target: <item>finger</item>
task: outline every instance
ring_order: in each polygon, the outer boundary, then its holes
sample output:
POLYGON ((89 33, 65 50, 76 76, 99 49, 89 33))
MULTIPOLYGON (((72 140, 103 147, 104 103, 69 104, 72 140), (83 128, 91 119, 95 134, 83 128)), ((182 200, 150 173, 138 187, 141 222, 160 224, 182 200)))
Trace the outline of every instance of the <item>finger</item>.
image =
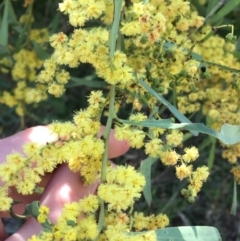
MULTIPOLYGON (((47 186, 40 200, 41 205, 47 205, 50 209, 49 218, 52 222, 56 223, 62 211, 63 205, 70 202, 77 201, 87 196, 96 192, 99 182, 97 181, 91 185, 87 186, 84 185, 78 173, 76 174, 69 170, 67 164, 63 164, 55 171, 53 176, 47 186)), ((25 240, 30 237, 34 234, 38 234, 40 232, 41 228, 35 219, 31 219, 25 223, 17 233, 8 240, 10 241, 14 241, 17 236, 22 238, 18 240, 25 240), (34 231, 33 226, 35 226, 36 231, 34 231)), ((109 143, 109 158, 116 157, 123 154, 127 151, 129 147, 127 142, 123 141, 119 142, 114 137, 114 132, 115 131, 111 130, 109 143)), ((105 127, 102 127, 99 136, 103 133, 105 127)))
MULTIPOLYGON (((30 142, 34 142, 40 144, 38 145, 43 145, 47 143, 50 143, 57 140, 57 136, 56 134, 52 134, 48 127, 49 126, 36 126, 17 133, 16 134, 1 140, 0 139, 1 152, 1 156, 0 161, 3 162, 5 161, 7 155, 13 152, 13 151, 18 152, 22 152, 22 147, 25 143, 30 142)), ((109 154, 110 158, 113 158, 121 155, 125 153, 129 148, 127 141, 119 141, 115 139, 114 134, 114 130, 111 130, 110 135, 109 144, 110 142, 109 150, 109 154)), ((102 126, 99 132, 98 136, 100 137, 103 133, 106 127, 102 126)))
MULTIPOLYGON (((90 194, 94 194, 98 186, 98 182, 95 182, 94 184, 87 186, 84 185, 78 173, 74 173, 70 171, 67 164, 63 164, 55 171, 42 196, 40 200, 41 205, 45 205, 50 208, 50 212, 48 217, 52 222, 56 223, 61 214, 62 210, 64 204, 69 202, 78 201, 86 196, 90 194)), ((7 239, 7 241, 14 241, 16 240, 21 241, 26 240, 32 236, 33 234, 37 235, 41 232, 41 227, 35 219, 31 218, 18 230, 19 231, 7 239)))
POLYGON ((1 161, 4 161, 6 156, 14 151, 17 152, 21 152, 22 154, 22 147, 25 143, 30 142, 34 142, 39 144, 40 145, 44 145, 48 142, 52 142, 57 140, 57 136, 56 134, 52 134, 48 127, 49 126, 37 126, 35 127, 29 128, 4 139, 0 140, 1 152, 1 161))
POLYGON ((55 223, 61 214, 63 205, 70 202, 77 201, 89 195, 90 194, 94 194, 99 184, 99 180, 90 185, 84 185, 79 173, 74 173, 69 169, 67 164, 62 164, 56 171, 54 175, 51 179, 44 192, 40 200, 41 205, 45 205, 50 208, 49 219, 55 223))
MULTIPOLYGON (((129 147, 129 145, 127 141, 119 141, 114 137, 114 133, 115 133, 113 129, 112 128, 110 132, 109 143, 109 158, 114 158, 120 156, 124 154, 128 151, 129 147)), ((105 126, 102 126, 98 134, 98 137, 101 137, 105 129, 105 126)))
MULTIPOLYGON (((13 200, 21 202, 19 204, 13 205, 12 209, 14 214, 18 214, 22 215, 22 214, 24 211, 27 204, 32 202, 35 201, 39 200, 41 195, 39 193, 35 193, 31 195, 25 195, 19 194, 15 188, 13 187, 12 187, 8 190, 12 193, 8 195, 13 198, 13 200)), ((3 211, 1 212, 0 213, 0 217, 4 217, 7 218, 11 217, 9 211, 3 211)))
MULTIPOLYGON (((33 127, 20 132, 8 138, 4 139, 6 141, 1 143, 1 144, 6 146, 5 152, 5 156, 4 153, 1 153, 1 156, 5 157, 9 153, 13 150, 21 152, 23 143, 31 141, 36 142, 43 144, 47 142, 55 141, 57 137, 56 135, 52 135, 47 126, 36 126, 38 127, 33 127), (14 148, 11 150, 8 148, 14 148)), ((24 196, 18 193, 15 188, 11 188, 11 193, 10 195, 14 200, 21 201, 21 203, 13 207, 13 211, 18 214, 23 214, 26 204, 30 203, 40 198, 40 194, 35 193, 32 195, 24 196)), ((125 153, 129 148, 129 144, 125 141, 119 141, 115 139, 113 129, 110 133, 109 144, 109 158, 113 158, 121 155, 125 153)), ((44 177, 43 175, 40 185, 44 187, 46 186, 51 176, 51 173, 47 173, 44 177)), ((8 212, 0 212, 0 217, 8 217, 10 216, 8 212)), ((101 136, 106 127, 102 127, 98 135, 101 136)))
MULTIPOLYGON (((1 156, 0 161, 3 162, 5 161, 7 155, 14 151, 18 152, 22 152, 22 147, 25 143, 30 142, 34 142, 40 144, 38 145, 43 145, 47 143, 50 143, 57 140, 57 136, 56 134, 52 134, 48 127, 49 126, 36 126, 17 133, 16 134, 1 140, 0 139, 1 152, 1 156)), ((115 139, 114 134, 114 130, 111 130, 110 135, 109 144, 110 142, 109 151, 109 157, 112 158, 119 156, 125 153, 129 148, 127 141, 119 141, 115 139)), ((99 132, 98 136, 100 137, 103 133, 106 127, 102 126, 99 132)))
POLYGON ((5 240, 7 237, 6 231, 5 231, 1 218, 0 221, 0 240, 5 240))
POLYGON ((39 235, 42 229, 42 226, 37 222, 35 218, 31 217, 32 218, 29 218, 19 230, 4 241, 24 241, 28 240, 31 236, 35 234, 35 235, 39 235))

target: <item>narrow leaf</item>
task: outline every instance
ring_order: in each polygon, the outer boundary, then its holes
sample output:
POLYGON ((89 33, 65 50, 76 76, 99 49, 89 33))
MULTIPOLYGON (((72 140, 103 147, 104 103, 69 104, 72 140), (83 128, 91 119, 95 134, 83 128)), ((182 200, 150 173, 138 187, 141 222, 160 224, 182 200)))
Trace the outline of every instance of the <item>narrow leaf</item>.
POLYGON ((219 2, 223 2, 220 0, 210 0, 212 1, 208 1, 207 6, 207 10, 206 14, 210 16, 214 14, 222 5, 219 6, 219 2), (215 11, 212 10, 216 9, 215 10, 215 11))
POLYGON ((220 7, 226 2, 226 4, 215 14, 211 18, 209 21, 210 24, 213 24, 217 22, 223 18, 229 13, 233 10, 240 4, 240 0, 231 0, 227 1, 227 2, 223 0, 222 0, 218 3, 224 3, 221 5, 219 4, 217 6, 219 5, 220 7))
POLYGON ((152 201, 151 184, 151 170, 152 164, 157 160, 155 157, 155 159, 149 156, 148 158, 142 161, 141 160, 140 168, 140 172, 144 175, 146 182, 146 184, 143 190, 143 194, 146 201, 149 206, 150 206, 152 201))
POLYGON ((113 58, 116 47, 116 42, 118 34, 120 21, 121 11, 122 5, 122 1, 124 0, 115 0, 114 3, 114 18, 112 26, 110 32, 110 61, 113 58))
POLYGON ((9 53, 9 50, 7 46, 4 46, 0 44, 0 58, 3 57, 9 53))
POLYGON ((0 32, 0 45, 5 46, 9 45, 8 44, 8 27, 9 23, 8 22, 9 10, 10 0, 5 0, 4 10, 3 14, 3 18, 1 23, 0 32))
POLYGON ((97 88, 102 88, 107 86, 106 82, 102 81, 96 79, 96 76, 92 75, 81 78, 71 76, 70 79, 70 80, 66 85, 66 87, 70 88, 73 87, 83 85, 90 87, 97 88))
POLYGON ((203 61, 203 57, 200 55, 194 52, 191 52, 191 55, 192 59, 193 59, 197 61, 202 62, 203 61))
POLYGON ((60 23, 60 12, 57 12, 54 16, 54 17, 51 23, 50 23, 48 28, 50 29, 49 34, 50 35, 55 34, 53 33, 57 32, 58 27, 60 23))
POLYGON ((145 5, 150 1, 148 0, 143 0, 142 4, 143 2, 143 5, 145 5))
POLYGON ((207 61, 204 61, 204 63, 214 66, 216 66, 223 70, 224 70, 234 73, 240 74, 240 70, 238 69, 231 68, 223 65, 207 61))
MULTIPOLYGON (((190 120, 181 113, 172 105, 161 95, 159 94, 144 82, 143 80, 139 79, 138 78, 138 82, 144 87, 164 105, 168 108, 175 117, 181 122, 188 123, 193 123, 190 120)), ((198 135, 198 132, 194 131, 191 131, 192 134, 196 136, 198 135)))
POLYGON ((230 213, 235 216, 236 216, 237 210, 237 182, 238 181, 234 180, 233 191, 233 197, 231 211, 230 213))
POLYGON ((211 148, 209 154, 208 160, 208 164, 209 172, 213 166, 213 165, 215 158, 216 143, 216 139, 212 137, 210 137, 212 143, 211 144, 211 148))
POLYGON ((222 125, 220 132, 214 130, 208 127, 202 123, 171 123, 168 119, 164 120, 148 120, 139 122, 126 120, 118 119, 121 123, 126 124, 140 126, 151 128, 155 127, 169 129, 181 129, 188 130, 195 133, 204 133, 214 137, 218 139, 224 143, 224 144, 231 145, 236 144, 240 142, 240 125, 231 125, 226 123, 222 125))
POLYGON ((213 227, 205 226, 186 226, 182 227, 177 227, 167 228, 161 229, 156 231, 157 239, 159 241, 205 241, 209 240, 214 241, 220 241, 222 240, 220 235, 217 229, 213 227))
MULTIPOLYGON (((240 36, 239 36, 236 43, 236 50, 239 54, 240 50, 240 36)), ((233 55, 235 52, 234 50, 234 52, 233 55)))
POLYGON ((8 14, 9 23, 12 23, 10 24, 14 23, 18 23, 18 21, 14 10, 12 4, 10 0, 9 5, 9 16, 8 14))
POLYGON ((37 42, 33 41, 31 41, 33 45, 34 49, 36 52, 38 57, 42 60, 44 60, 50 57, 50 54, 45 51, 37 42))
MULTIPOLYGON (((207 226, 183 226, 181 227, 175 227, 159 229, 155 231, 157 238, 158 241, 222 241, 221 237, 218 231, 215 227, 207 226)), ((128 235, 133 235, 131 236, 142 234, 146 234, 150 231, 147 231, 143 232, 129 232, 128 235)))
MULTIPOLYGON (((234 73, 240 74, 240 70, 238 69, 231 68, 227 66, 223 65, 208 61, 205 61, 201 55, 197 53, 189 51, 188 49, 184 49, 184 50, 186 53, 190 53, 192 58, 193 59, 199 62, 203 62, 212 66, 216 66, 223 70, 228 71, 234 73)), ((163 48, 165 51, 173 49, 176 45, 175 43, 166 41, 163 45, 163 48)), ((234 51, 236 52, 232 53, 238 57, 238 52, 234 51)), ((240 45, 240 37, 239 39, 239 47, 240 45)), ((239 48, 240 50, 240 47, 239 48)))

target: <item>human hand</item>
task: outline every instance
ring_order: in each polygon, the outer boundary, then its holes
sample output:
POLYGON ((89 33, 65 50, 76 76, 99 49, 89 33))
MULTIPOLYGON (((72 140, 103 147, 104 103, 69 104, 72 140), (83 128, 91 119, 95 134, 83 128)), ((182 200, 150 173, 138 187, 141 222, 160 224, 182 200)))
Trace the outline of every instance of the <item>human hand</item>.
MULTIPOLYGON (((14 200, 22 201, 22 203, 14 206, 13 211, 19 214, 23 212, 26 205, 27 204, 35 200, 40 200, 41 205, 45 205, 50 208, 49 219, 54 223, 56 222, 61 213, 62 208, 65 203, 76 201, 83 198, 89 194, 95 193, 98 185, 97 181, 93 184, 89 186, 84 186, 82 181, 78 173, 74 173, 68 169, 67 164, 63 164, 56 169, 53 173, 49 173, 42 178, 41 186, 46 187, 42 195, 36 194, 25 196, 17 193, 15 188, 11 188, 10 195, 14 200)), ((48 127, 44 126, 37 126, 18 133, 10 137, 0 140, 0 146, 1 150, 0 156, 0 160, 5 160, 7 154, 11 153, 13 150, 21 152, 22 146, 25 142, 35 142, 41 144, 49 143, 57 140, 57 136, 50 133, 48 127)), ((33 218, 29 218, 23 226, 13 235, 6 239, 8 241, 21 241, 26 240, 34 234, 39 234, 42 228, 40 224, 33 218)), ((125 154, 129 147, 126 141, 117 141, 114 137, 114 131, 112 130, 110 135, 109 158, 113 158, 125 154)), ((0 224, 0 239, 4 240, 6 237, 2 224, 0 224)), ((1 217, 6 217, 10 215, 6 212, 0 212, 1 217)), ((105 127, 102 127, 99 133, 99 137, 103 132, 105 127)), ((1 180, 0 183, 2 185, 1 180)))

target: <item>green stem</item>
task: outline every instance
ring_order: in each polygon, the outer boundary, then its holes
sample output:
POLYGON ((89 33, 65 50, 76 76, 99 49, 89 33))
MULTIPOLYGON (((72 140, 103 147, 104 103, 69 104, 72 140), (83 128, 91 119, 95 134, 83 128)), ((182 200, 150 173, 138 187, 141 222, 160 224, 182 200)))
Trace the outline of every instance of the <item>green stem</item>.
POLYGON ((237 182, 235 178, 234 182, 233 191, 233 197, 231 211, 230 213, 234 216, 236 216, 237 210, 237 182))
POLYGON ((210 172, 211 170, 211 169, 214 163, 215 156, 216 142, 216 138, 212 137, 209 137, 212 143, 209 155, 208 162, 208 166, 210 172))
POLYGON ((28 7, 27 12, 28 16, 27 29, 27 37, 26 46, 30 46, 30 34, 32 26, 32 22, 31 21, 33 14, 33 7, 34 1, 32 1, 28 7))
POLYGON ((28 48, 31 47, 30 44, 30 34, 32 26, 31 20, 32 18, 33 12, 33 8, 34 0, 27 8, 25 15, 29 16, 28 17, 27 20, 24 24, 22 31, 21 31, 17 41, 16 44, 16 49, 18 49, 26 47, 28 48), (26 42, 25 40, 26 37, 26 42))
MULTIPOLYGON (((113 120, 116 116, 114 109, 115 99, 115 85, 111 85, 109 95, 109 114, 105 130, 102 137, 104 139, 105 145, 105 151, 103 155, 102 162, 101 179, 101 183, 104 183, 106 180, 106 171, 108 159, 109 142, 109 138, 113 120)), ((119 50, 121 47, 119 35, 119 27, 121 19, 121 13, 122 1, 124 0, 115 0, 114 3, 114 14, 113 23, 110 32, 110 49, 109 54, 111 65, 109 66, 113 67, 112 64, 112 60, 117 47, 119 50)), ((100 199, 100 210, 98 223, 98 227, 99 233, 100 233, 105 225, 104 201, 100 199)), ((97 237, 95 240, 99 239, 97 237)))
POLYGON ((233 36, 234 32, 234 25, 229 24, 225 24, 225 25, 218 26, 214 26, 215 29, 218 29, 228 27, 229 28, 230 26, 231 30, 231 33, 233 36))
POLYGON ((175 81, 174 79, 173 92, 173 105, 176 109, 177 107, 177 100, 176 87, 175 81))
POLYGON ((202 26, 195 29, 190 35, 188 39, 191 39, 194 34, 205 24, 206 24, 206 23, 209 19, 211 17, 224 5, 224 1, 220 0, 222 1, 219 1, 215 7, 211 10, 205 18, 204 22, 202 26))
POLYGON ((103 134, 103 138, 105 141, 105 152, 103 156, 102 163, 101 181, 101 182, 105 182, 106 178, 106 169, 108 157, 109 139, 111 128, 113 121, 113 119, 115 115, 114 107, 115 99, 115 85, 112 85, 110 89, 110 102, 109 111, 109 115, 104 133, 103 134))
MULTIPOLYGON (((113 118, 115 118, 114 104, 115 102, 115 85, 112 85, 110 88, 110 95, 109 93, 110 100, 109 111, 109 115, 106 126, 105 130, 102 137, 103 137, 105 144, 105 151, 103 155, 102 161, 101 178, 101 183, 104 183, 106 180, 106 172, 108 159, 109 145, 109 139, 111 128, 113 122, 113 118)), ((98 229, 100 233, 102 229, 105 225, 105 220, 104 205, 104 201, 100 199, 100 211, 98 223, 98 229)))

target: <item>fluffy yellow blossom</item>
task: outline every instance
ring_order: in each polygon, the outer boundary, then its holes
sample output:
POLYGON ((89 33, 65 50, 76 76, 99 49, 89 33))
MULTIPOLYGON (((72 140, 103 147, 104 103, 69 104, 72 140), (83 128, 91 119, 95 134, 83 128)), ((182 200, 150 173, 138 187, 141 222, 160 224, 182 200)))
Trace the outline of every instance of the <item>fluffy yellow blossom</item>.
MULTIPOLYGON (((24 166, 26 162, 25 163, 25 159, 23 155, 19 153, 10 153, 12 154, 8 154, 6 158, 7 159, 7 163, 11 166, 12 169, 13 167, 18 169, 18 170, 24 166)), ((4 164, 3 165, 4 167, 4 164)))
POLYGON ((207 166, 201 166, 203 167, 198 167, 194 173, 193 174, 193 178, 196 179, 203 181, 206 181, 209 175, 209 170, 207 166))
POLYGON ((24 2, 23 6, 26 7, 34 2, 32 1, 34 0, 24 0, 24 2))
POLYGON ((136 129, 132 129, 131 127, 127 125, 122 125, 124 126, 116 126, 115 129, 115 135, 116 139, 121 140, 127 140, 129 143, 131 147, 136 148, 140 148, 144 145, 144 141, 145 135, 144 131, 136 129))
POLYGON ((69 139, 76 130, 76 126, 71 122, 69 121, 67 122, 62 123, 60 122, 53 122, 49 127, 52 132, 58 135, 59 138, 63 140, 69 139))
POLYGON ((87 12, 83 10, 80 14, 79 10, 73 10, 69 16, 69 23, 74 27, 83 27, 85 24, 87 20, 86 13, 87 12))
POLYGON ((192 21, 191 26, 197 27, 198 28, 202 26, 204 22, 205 18, 201 17, 202 16, 199 16, 195 17, 192 21))
POLYGON ((65 46, 58 47, 53 54, 52 57, 55 62, 60 65, 68 65, 73 61, 75 56, 74 55, 73 51, 71 49, 64 45, 65 46))
POLYGON ((16 188, 18 192, 24 195, 31 194, 33 193, 35 187, 35 183, 34 183, 30 180, 25 180, 16 184, 16 188))
POLYGON ((60 97, 65 91, 65 90, 64 86, 59 84, 53 83, 49 85, 48 88, 48 92, 56 97, 60 97))
POLYGON ((238 184, 240 184, 240 166, 236 166, 232 168, 231 171, 233 173, 234 177, 238 184))
POLYGON ((41 240, 48 241, 52 241, 53 239, 53 233, 49 232, 47 232, 43 231, 41 234, 41 240))
POLYGON ((81 111, 77 111, 74 116, 73 119, 75 124, 79 126, 82 126, 80 125, 84 122, 89 122, 91 121, 89 112, 88 112, 85 110, 79 110, 81 111))
POLYGON ((160 155, 162 151, 162 146, 163 148, 162 141, 160 139, 156 138, 153 139, 149 141, 149 142, 145 144, 145 153, 150 155, 152 157, 156 157, 160 155))
POLYGON ((179 21, 178 21, 176 25, 177 30, 182 31, 183 32, 188 30, 189 26, 189 21, 187 19, 183 19, 179 21))
POLYGON ((137 240, 148 241, 155 241, 159 240, 157 238, 156 232, 152 231, 146 231, 148 232, 143 232, 145 233, 137 235, 137 237, 138 235, 137 240))
POLYGON ((35 235, 32 236, 32 237, 27 240, 30 241, 40 241, 43 240, 35 235))
POLYGON ((129 125, 127 125, 119 126, 115 125, 115 134, 114 134, 116 139, 119 140, 127 140, 131 134, 131 129, 129 125))
POLYGON ((144 215, 142 212, 135 212, 133 218, 133 227, 138 231, 140 231, 146 229, 148 225, 149 219, 149 217, 145 216, 144 215))
POLYGON ((25 143, 23 146, 23 150, 26 155, 30 156, 37 153, 39 150, 39 145, 37 143, 29 142, 30 143, 25 143))
POLYGON ((145 132, 141 130, 139 130, 133 129, 131 132, 131 136, 125 140, 129 141, 129 143, 131 147, 139 149, 140 148, 144 145, 145 132))
POLYGON ((164 228, 169 225, 169 219, 166 214, 163 214, 162 213, 158 214, 156 217, 155 215, 155 220, 156 228, 160 229, 164 228))
POLYGON ((113 60, 113 64, 115 68, 119 68, 123 66, 123 65, 127 63, 127 57, 125 53, 121 52, 118 49, 116 52, 115 50, 114 56, 112 62, 113 60))
POLYGON ((169 150, 171 151, 166 151, 161 153, 160 158, 163 164, 166 165, 175 165, 177 162, 180 156, 180 155, 175 152, 174 150, 169 150))
POLYGON ((79 201, 79 208, 81 212, 86 213, 92 213, 96 212, 99 206, 99 201, 97 196, 90 194, 90 195, 79 201))
POLYGON ((89 216, 79 221, 78 225, 79 229, 78 234, 78 239, 85 240, 93 240, 97 236, 99 232, 98 230, 97 221, 96 221, 94 216, 92 215, 89 216))
POLYGON ((128 235, 120 229, 119 231, 119 227, 113 226, 108 226, 105 232, 104 232, 106 237, 105 238, 104 240, 109 240, 113 241, 122 240, 128 240, 128 235))
POLYGON ((70 0, 65 0, 61 3, 59 3, 59 10, 62 12, 66 14, 69 14, 70 13, 73 8, 74 10, 75 4, 74 6, 74 1, 70 0))
POLYGON ((79 229, 76 227, 69 227, 69 225, 66 231, 65 231, 63 236, 62 239, 62 240, 66 240, 73 241, 77 240, 78 233, 79 229))
POLYGON ((193 146, 194 147, 186 148, 184 150, 185 154, 182 156, 183 160, 187 163, 194 161, 199 157, 199 153, 197 148, 193 146))
POLYGON ((49 35, 48 30, 47 28, 43 28, 41 29, 31 29, 30 36, 31 40, 35 41, 37 43, 43 48, 45 49, 46 47, 46 43, 47 43, 49 39, 49 35))
POLYGON ((102 91, 91 91, 91 93, 89 97, 88 98, 88 103, 93 107, 98 108, 102 105, 101 104, 105 102, 106 100, 103 95, 102 91))
POLYGON ((39 215, 38 215, 37 219, 39 223, 43 223, 47 220, 47 216, 49 213, 49 208, 47 206, 43 206, 44 205, 40 206, 40 207, 38 211, 39 211, 39 215))
POLYGON ((142 109, 142 105, 141 101, 137 98, 135 98, 133 102, 133 108, 137 110, 138 111, 140 111, 142 109))
POLYGON ((53 69, 49 69, 45 68, 47 69, 40 71, 39 75, 37 77, 37 81, 40 83, 48 83, 52 81, 54 76, 55 70, 53 69))
POLYGON ((192 165, 188 166, 184 164, 179 165, 181 166, 177 166, 175 167, 176 171, 176 176, 179 177, 177 178, 181 180, 188 177, 192 174, 192 165))
POLYGON ((59 71, 61 72, 57 72, 55 76, 58 83, 61 84, 66 84, 70 78, 70 76, 69 72, 68 72, 64 70, 59 71))
POLYGON ((67 220, 71 220, 76 221, 78 217, 80 214, 79 203, 77 202, 72 202, 70 203, 66 203, 63 208, 63 213, 62 218, 66 219, 67 220))
POLYGON ((197 179, 193 179, 190 181, 190 185, 189 183, 188 188, 191 192, 191 196, 196 197, 198 192, 200 191, 203 185, 203 182, 201 180, 197 179))
POLYGON ((189 75, 194 76, 195 76, 198 70, 199 62, 198 62, 194 60, 190 60, 184 63, 184 69, 189 75))
POLYGON ((100 17, 105 10, 105 2, 103 1, 89 1, 92 3, 89 3, 87 8, 86 11, 86 15, 88 19, 96 18, 94 19, 96 19, 100 17))
POLYGON ((14 177, 19 169, 18 166, 14 165, 10 163, 11 164, 5 163, 4 163, 0 165, 0 176, 2 180, 2 181, 7 182, 11 181, 14 177))
POLYGON ((183 133, 177 130, 173 130, 172 129, 171 134, 167 134, 166 137, 167 143, 168 145, 176 147, 177 146, 181 144, 183 139, 183 133))
POLYGON ((26 103, 30 104, 31 103, 38 103, 46 98, 44 97, 46 96, 44 96, 42 91, 37 89, 29 89, 26 94, 25 99, 26 103))
POLYGON ((86 164, 88 160, 87 156, 81 153, 79 153, 76 157, 74 154, 74 157, 70 157, 70 158, 68 162, 69 169, 74 172, 79 172, 84 164, 85 162, 86 164))
POLYGON ((140 26, 138 21, 131 21, 133 22, 129 22, 123 23, 123 26, 121 27, 121 31, 124 35, 129 36, 134 36, 142 33, 142 31, 141 26, 140 26))
POLYGON ((159 128, 149 128, 149 129, 152 133, 155 138, 156 138, 163 134, 166 130, 167 129, 159 128))
POLYGON ((109 211, 114 210, 119 213, 121 210, 125 210, 133 204, 135 200, 140 198, 140 192, 142 191, 145 184, 145 178, 132 167, 123 167, 121 166, 116 169, 110 166, 107 170, 107 184, 100 184, 98 190, 98 194, 101 199, 108 203, 108 207, 109 211))
POLYGON ((6 196, 2 196, 1 194, 0 199, 1 206, 0 207, 0 211, 8 211, 10 209, 11 205, 13 202, 12 198, 6 196))
POLYGON ((130 115, 129 120, 138 122, 146 120, 148 118, 145 114, 141 113, 135 113, 137 114, 132 114, 130 115))

